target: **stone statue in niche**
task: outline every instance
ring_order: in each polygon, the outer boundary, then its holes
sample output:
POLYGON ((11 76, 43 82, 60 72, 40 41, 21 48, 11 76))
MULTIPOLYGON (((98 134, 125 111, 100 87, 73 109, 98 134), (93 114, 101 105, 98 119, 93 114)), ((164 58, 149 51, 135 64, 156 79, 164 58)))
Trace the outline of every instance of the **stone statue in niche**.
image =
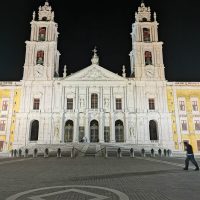
POLYGON ((133 139, 135 136, 134 126, 132 124, 129 128, 130 139, 131 137, 133 139))
POLYGON ((59 139, 60 127, 59 128, 60 124, 60 121, 58 120, 55 124, 54 131, 54 135, 56 139, 59 139))
POLYGON ((85 100, 84 99, 80 99, 80 106, 82 109, 85 105, 85 100))
POLYGON ((110 99, 106 98, 104 100, 104 107, 107 108, 109 107, 109 100, 110 99))

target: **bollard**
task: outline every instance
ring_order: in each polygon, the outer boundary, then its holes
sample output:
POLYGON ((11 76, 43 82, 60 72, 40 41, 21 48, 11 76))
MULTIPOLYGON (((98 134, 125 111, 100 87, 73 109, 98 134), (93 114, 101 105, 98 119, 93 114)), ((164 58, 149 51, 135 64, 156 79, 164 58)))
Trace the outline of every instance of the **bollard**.
POLYGON ((22 151, 23 150, 19 149, 19 157, 22 157, 22 151))
POLYGON ((164 149, 164 154, 165 158, 167 155, 167 151, 168 150, 164 149))
POLYGON ((151 149, 151 156, 154 157, 155 157, 155 153, 154 149, 151 149))
POLYGON ((48 148, 46 148, 44 154, 44 158, 48 158, 49 156, 49 152, 48 148))
POLYGON ((105 147, 105 158, 108 158, 108 154, 107 147, 105 147))
POLYGON ((14 153, 14 157, 17 157, 17 150, 15 148, 14 153))
POLYGON ((75 158, 75 149, 74 146, 71 150, 71 158, 75 158))
POLYGON ((172 154, 171 150, 168 149, 167 151, 167 155, 169 158, 172 154))
POLYGON ((14 150, 11 150, 11 157, 14 157, 14 150))
POLYGON ((130 157, 133 158, 134 156, 134 149, 132 147, 130 150, 130 157))
POLYGON ((161 158, 162 156, 162 150, 160 148, 158 151, 158 154, 161 158))
POLYGON ((58 148, 57 153, 57 157, 60 158, 61 158, 61 150, 62 149, 58 148))
POLYGON ((25 149, 25 152, 24 157, 28 157, 28 154, 29 150, 27 149, 25 149))
POLYGON ((37 148, 35 148, 33 152, 33 158, 37 158, 38 154, 37 156, 38 152, 37 148))
POLYGON ((141 151, 142 157, 143 157, 147 156, 145 154, 145 150, 144 147, 141 151))
POLYGON ((117 157, 120 158, 122 157, 121 150, 121 148, 118 148, 117 153, 117 157))

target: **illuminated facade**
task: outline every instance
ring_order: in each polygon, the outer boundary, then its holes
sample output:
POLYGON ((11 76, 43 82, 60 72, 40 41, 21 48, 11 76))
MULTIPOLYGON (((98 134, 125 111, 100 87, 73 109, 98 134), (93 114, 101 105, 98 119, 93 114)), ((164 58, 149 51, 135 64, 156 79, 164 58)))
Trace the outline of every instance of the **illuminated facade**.
POLYGON ((54 12, 47 1, 44 6, 40 7, 38 14, 33 13, 33 19, 31 23, 31 34, 30 41, 26 41, 26 52, 23 77, 21 90, 22 90, 20 109, 17 114, 14 147, 17 148, 24 146, 38 144, 56 144, 72 142, 79 142, 85 138, 88 142, 95 143, 110 143, 144 145, 151 147, 163 147, 173 149, 172 131, 171 124, 171 115, 168 111, 166 82, 164 74, 164 67, 162 53, 162 42, 158 41, 158 25, 155 12, 152 21, 151 10, 142 3, 135 16, 136 21, 133 25, 132 40, 133 49, 130 54, 131 64, 131 77, 126 76, 125 67, 123 67, 121 76, 107 70, 99 65, 99 59, 96 49, 94 49, 94 54, 91 60, 91 65, 69 76, 65 66, 62 78, 58 76, 59 60, 60 53, 57 49, 58 30, 57 32, 58 25, 54 20, 54 12))
POLYGON ((96 48, 94 54, 91 60, 91 65, 73 74, 69 75, 65 65, 62 77, 58 75, 60 54, 57 49, 58 31, 58 26, 54 19, 54 12, 47 1, 44 6, 39 7, 38 16, 34 11, 31 26, 31 32, 30 41, 26 41, 26 52, 23 77, 22 81, 8 86, 4 85, 0 91, 0 106, 6 105, 5 100, 9 100, 6 122, 6 130, 0 136, 0 141, 4 141, 3 146, 4 150, 11 148, 19 148, 25 146, 31 146, 37 144, 56 144, 86 141, 92 143, 102 143, 142 145, 144 147, 155 148, 165 148, 173 150, 183 150, 182 142, 186 140, 190 142, 194 147, 195 152, 200 150, 200 120, 199 109, 200 87, 198 83, 171 83, 166 81, 164 69, 162 47, 163 43, 158 40, 158 25, 156 13, 152 17, 151 10, 142 3, 135 15, 135 22, 132 27, 132 51, 130 52, 131 74, 128 78, 124 65, 122 68, 122 76, 118 75, 104 68, 99 65, 99 59, 96 48))

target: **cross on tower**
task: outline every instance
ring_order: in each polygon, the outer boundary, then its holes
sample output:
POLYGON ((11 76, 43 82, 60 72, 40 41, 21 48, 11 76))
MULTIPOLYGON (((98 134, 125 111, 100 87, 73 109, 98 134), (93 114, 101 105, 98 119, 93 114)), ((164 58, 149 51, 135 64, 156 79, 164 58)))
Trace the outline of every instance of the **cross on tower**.
POLYGON ((95 55, 97 53, 97 49, 95 45, 94 51, 93 49, 92 51, 95 55))

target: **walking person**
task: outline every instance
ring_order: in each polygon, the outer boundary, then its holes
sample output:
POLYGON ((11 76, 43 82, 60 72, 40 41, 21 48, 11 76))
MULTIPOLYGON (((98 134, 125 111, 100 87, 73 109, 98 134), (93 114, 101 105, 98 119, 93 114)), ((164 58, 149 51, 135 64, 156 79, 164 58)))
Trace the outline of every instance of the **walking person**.
POLYGON ((187 153, 187 156, 185 162, 185 168, 182 169, 187 170, 188 170, 189 165, 189 161, 190 161, 194 164, 195 168, 196 166, 195 171, 199 171, 199 167, 197 162, 196 161, 194 157, 193 149, 191 145, 187 142, 184 142, 184 146, 187 153))

